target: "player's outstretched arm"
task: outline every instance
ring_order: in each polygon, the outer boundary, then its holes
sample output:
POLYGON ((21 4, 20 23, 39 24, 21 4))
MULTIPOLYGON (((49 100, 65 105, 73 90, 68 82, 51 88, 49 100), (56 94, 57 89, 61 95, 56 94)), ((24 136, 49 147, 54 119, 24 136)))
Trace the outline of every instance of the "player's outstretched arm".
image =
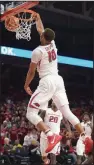
POLYGON ((25 91, 30 95, 32 95, 32 92, 29 86, 35 75, 35 71, 36 71, 37 64, 31 62, 29 68, 29 69, 27 73, 26 79, 24 87, 25 91))
POLYGON ((37 14, 35 19, 36 21, 36 28, 40 36, 44 31, 44 28, 41 18, 39 14, 37 14))
POLYGON ((35 75, 36 70, 38 62, 41 60, 41 52, 37 49, 35 49, 32 53, 32 57, 28 72, 27 74, 25 83, 24 88, 26 92, 30 95, 32 95, 32 91, 31 91, 29 86, 35 75))

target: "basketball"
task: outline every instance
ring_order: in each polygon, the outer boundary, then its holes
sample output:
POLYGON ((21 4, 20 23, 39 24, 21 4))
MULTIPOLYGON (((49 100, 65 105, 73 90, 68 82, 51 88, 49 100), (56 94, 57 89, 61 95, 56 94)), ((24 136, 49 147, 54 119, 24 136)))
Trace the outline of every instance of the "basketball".
POLYGON ((19 29, 19 19, 14 16, 10 16, 12 17, 7 17, 5 20, 5 26, 8 31, 10 31, 15 32, 18 27, 19 29))

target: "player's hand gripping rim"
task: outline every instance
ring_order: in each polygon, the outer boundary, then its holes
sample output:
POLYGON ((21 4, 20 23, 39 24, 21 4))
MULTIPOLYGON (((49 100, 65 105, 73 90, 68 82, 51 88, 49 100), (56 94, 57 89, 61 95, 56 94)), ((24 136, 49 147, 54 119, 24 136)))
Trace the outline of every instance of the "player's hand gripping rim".
POLYGON ((32 15, 32 19, 36 21, 38 21, 40 19, 40 15, 37 13, 33 13, 32 15))
POLYGON ((24 86, 24 88, 27 94, 31 96, 32 94, 32 92, 29 86, 24 86))

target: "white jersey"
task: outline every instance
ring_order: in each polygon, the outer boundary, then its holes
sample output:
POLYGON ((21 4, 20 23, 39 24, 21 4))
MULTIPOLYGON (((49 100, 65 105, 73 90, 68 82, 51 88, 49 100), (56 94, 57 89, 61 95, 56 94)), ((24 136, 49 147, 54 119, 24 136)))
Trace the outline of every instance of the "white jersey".
MULTIPOLYGON (((60 128, 62 118, 63 120, 62 113, 59 111, 61 110, 59 110, 55 112, 50 108, 49 107, 46 111, 45 118, 44 119, 44 123, 51 129, 53 133, 59 134, 60 132, 60 128)), ((41 136, 42 137, 46 138, 46 136, 42 131, 41 136)))
POLYGON ((37 64, 37 70, 39 74, 40 79, 41 78, 47 75, 49 75, 54 74, 54 75, 58 74, 57 58, 57 49, 54 41, 52 41, 51 44, 44 46, 39 46, 35 49, 33 50, 32 55, 32 62, 37 64))
POLYGON ((85 132, 87 136, 91 136, 92 132, 92 130, 90 126, 91 122, 90 121, 86 123, 82 122, 81 124, 84 129, 85 132))
POLYGON ((31 142, 33 139, 32 133, 29 137, 29 135, 27 135, 24 137, 24 141, 23 146, 30 146, 31 144, 31 142))

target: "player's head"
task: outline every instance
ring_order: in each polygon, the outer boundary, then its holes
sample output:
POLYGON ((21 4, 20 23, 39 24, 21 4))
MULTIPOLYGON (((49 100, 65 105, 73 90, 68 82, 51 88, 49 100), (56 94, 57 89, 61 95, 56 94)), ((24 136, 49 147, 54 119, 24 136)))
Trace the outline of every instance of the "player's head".
POLYGON ((55 39, 55 33, 52 29, 48 28, 46 28, 42 34, 41 33, 40 40, 42 45, 46 45, 51 43, 51 41, 55 39))
POLYGON ((87 112, 85 112, 82 117, 82 118, 86 123, 86 121, 90 121, 91 117, 90 116, 87 112))
POLYGON ((52 100, 52 102, 51 106, 53 111, 57 111, 57 108, 54 102, 52 100))

